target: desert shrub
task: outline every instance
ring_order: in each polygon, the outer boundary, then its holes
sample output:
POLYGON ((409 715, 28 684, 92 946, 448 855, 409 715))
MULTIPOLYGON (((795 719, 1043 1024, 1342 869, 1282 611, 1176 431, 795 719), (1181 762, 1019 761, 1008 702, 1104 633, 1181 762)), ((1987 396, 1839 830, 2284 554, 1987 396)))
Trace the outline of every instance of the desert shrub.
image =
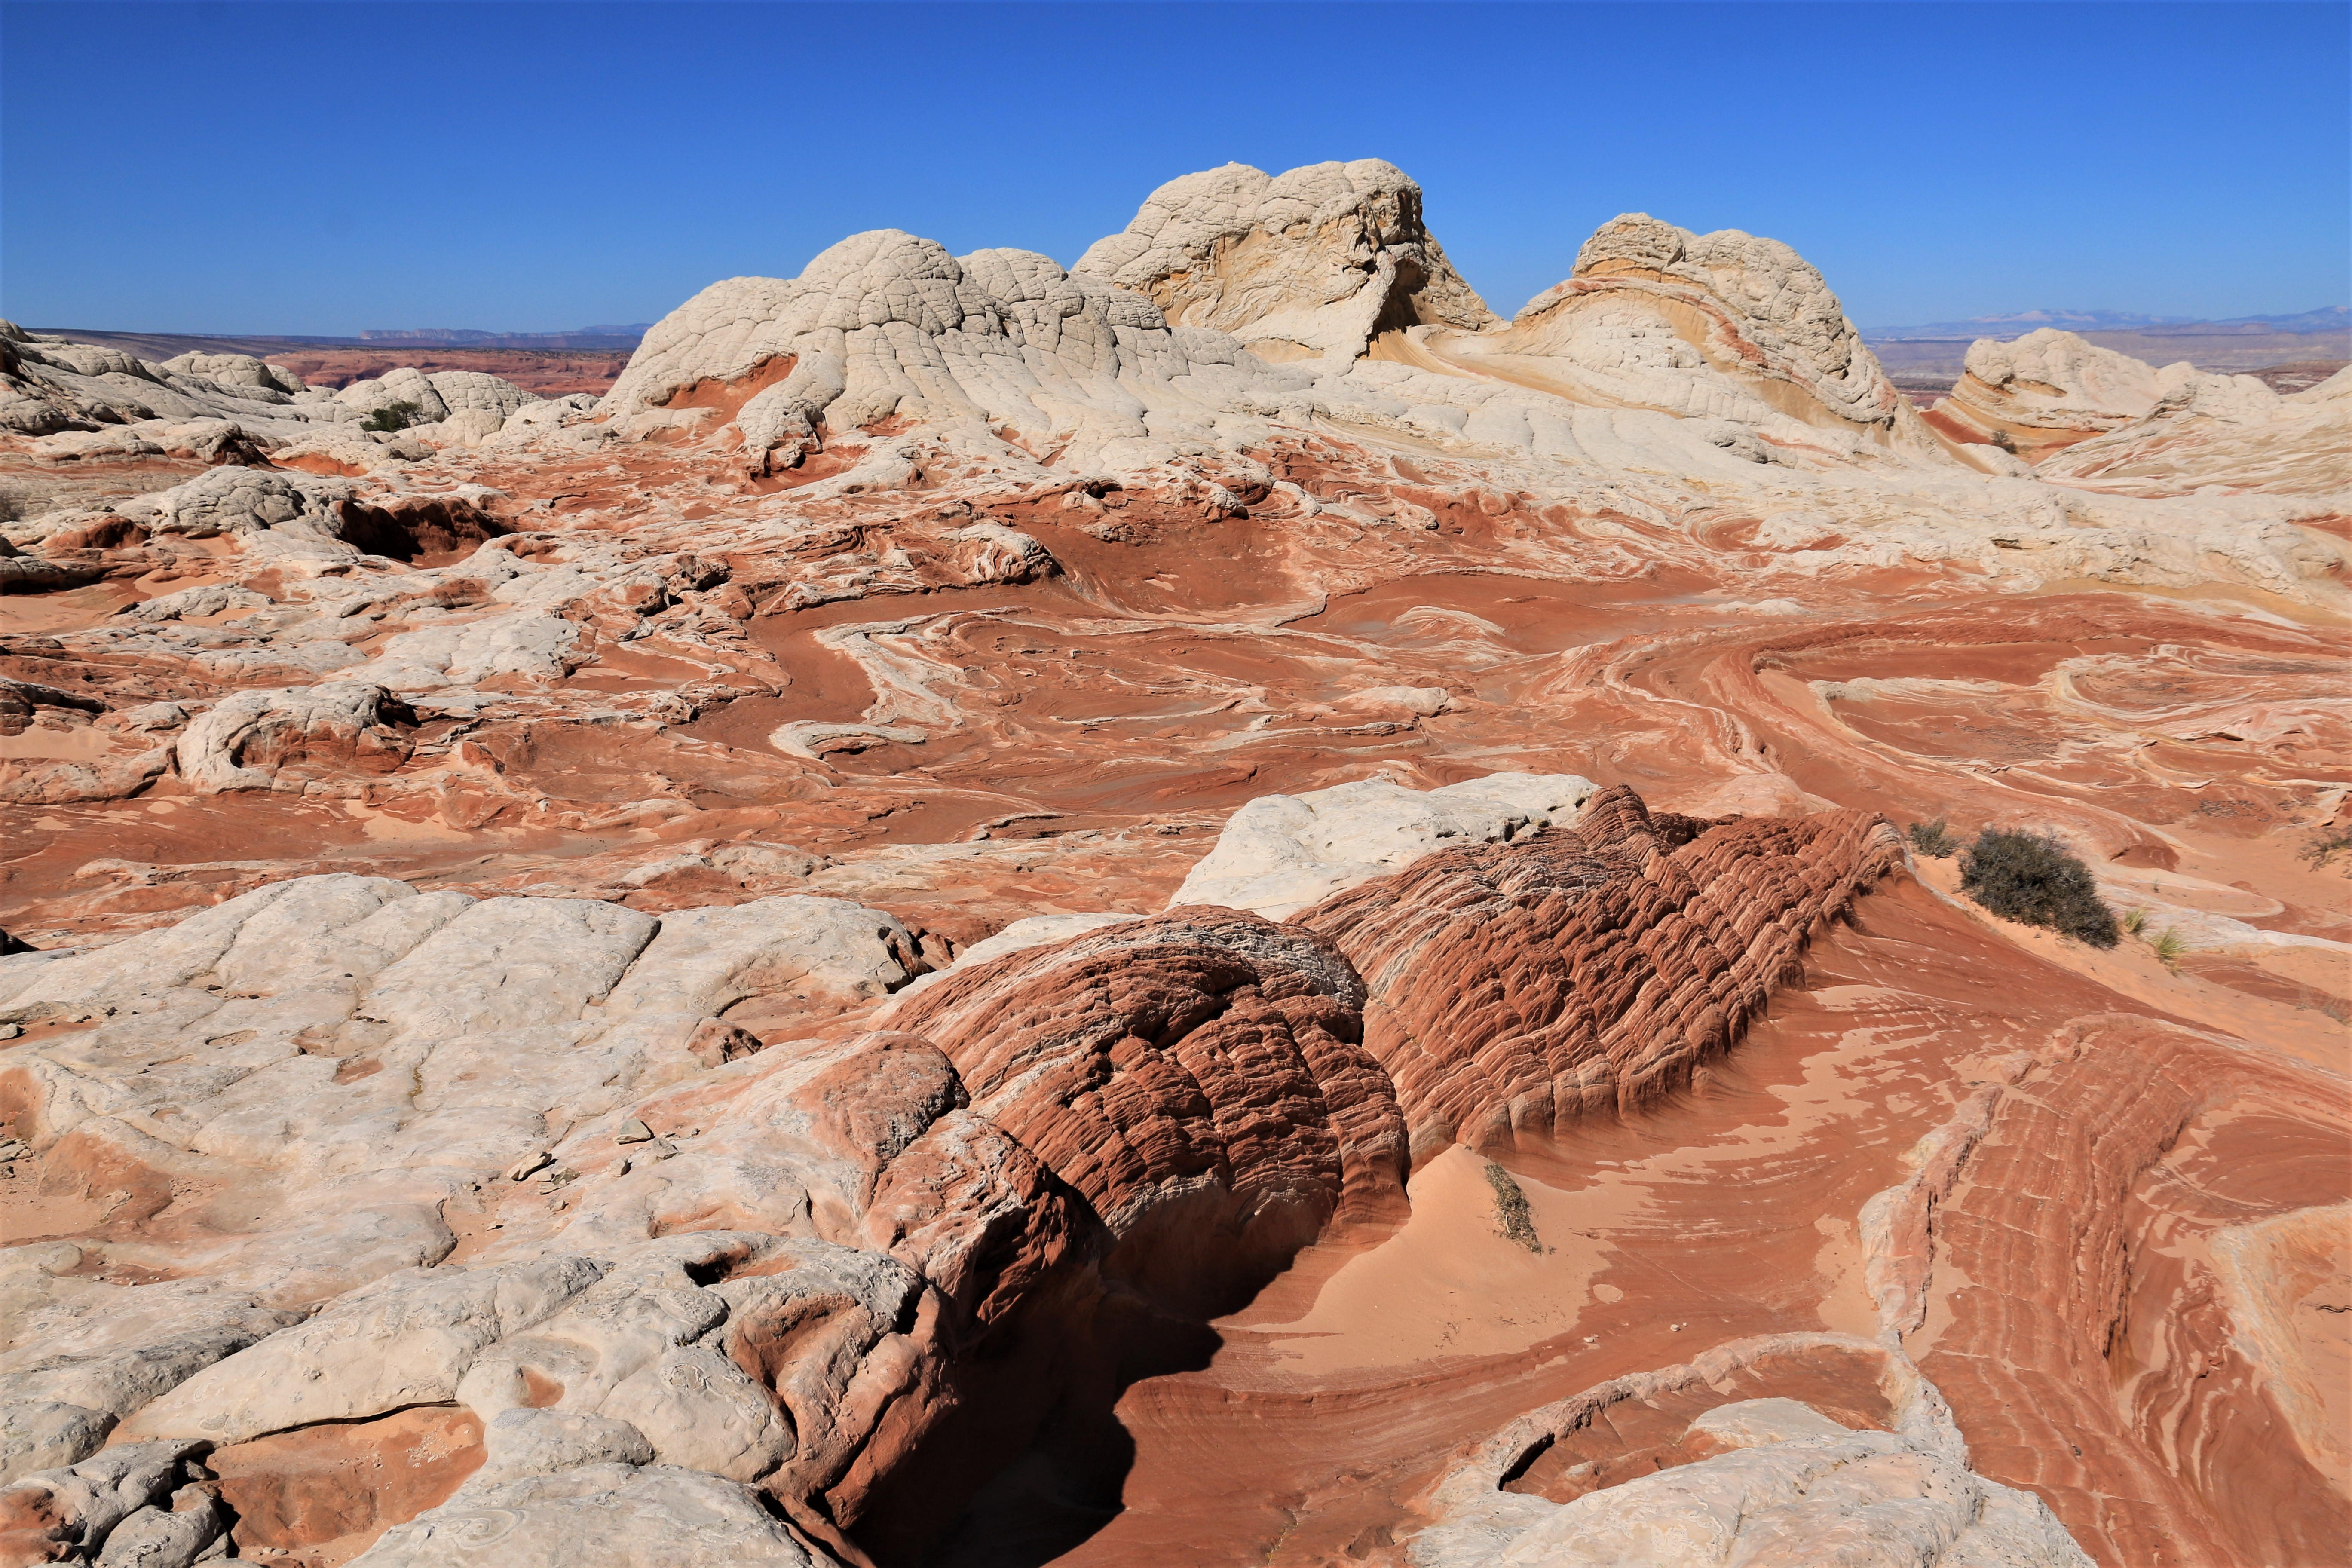
MULTIPOLYGON (((2298 857, 2315 870, 2324 868, 2332 863, 2337 856, 2352 850, 2352 828, 2337 827, 2323 830, 2306 842, 2298 852, 2298 857)), ((2347 875, 2352 875, 2352 866, 2347 866, 2347 875)))
POLYGON ((1939 816, 1932 822, 1914 823, 1907 831, 1912 847, 1918 853, 1936 858, 1948 858, 1957 853, 1962 846, 1950 833, 1947 819, 1939 816))
POLYGON ((1485 1166, 1486 1176, 1495 1194, 1497 1218, 1505 1237, 1535 1252, 1541 1252, 1543 1248, 1533 1225, 1530 1208, 1523 1190, 1500 1164, 1490 1161, 1485 1166))
POLYGON ((2168 969, 2175 968, 2188 951, 2188 943, 2176 928, 2168 927, 2150 942, 2149 945, 2155 954, 2168 969))
POLYGON ((377 407, 361 422, 361 429, 378 432, 395 432, 408 427, 420 411, 420 405, 413 401, 398 401, 377 407))
POLYGON ((2095 880, 2087 866, 2051 835, 1987 828, 1980 833, 1962 860, 1962 887, 1981 907, 2004 919, 2053 929, 2099 948, 2113 948, 2120 939, 2114 911, 2097 896, 2095 880))
POLYGON ((2135 908, 2121 915, 2118 922, 2123 931, 2136 938, 2143 935, 2148 918, 2148 910, 2144 908, 2135 908))
POLYGON ((1992 445, 2007 453, 2015 455, 2017 449, 2014 438, 2006 429, 2000 429, 1992 432, 1990 438, 1992 445))

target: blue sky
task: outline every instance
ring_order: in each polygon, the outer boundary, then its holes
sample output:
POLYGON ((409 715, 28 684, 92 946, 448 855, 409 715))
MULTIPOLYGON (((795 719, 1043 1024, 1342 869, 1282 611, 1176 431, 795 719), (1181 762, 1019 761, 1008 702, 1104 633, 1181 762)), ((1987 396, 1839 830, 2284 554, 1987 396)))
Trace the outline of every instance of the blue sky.
POLYGON ((28 323, 156 331, 329 333, 417 325, 538 331, 654 319, 717 277, 792 273, 845 234, 897 226, 962 250, 998 244, 1042 250, 1066 265, 1166 178, 1234 159, 1273 171, 1331 158, 1386 157, 1423 183, 1431 226, 1472 283, 1506 314, 1566 273, 1583 237, 1621 210, 1780 237, 1820 267, 1862 323, 1906 323, 2053 306, 2224 317, 2345 302, 2352 205, 2352 8, 2343 4, 940 5, 245 3, 0 4, 0 314, 28 323))

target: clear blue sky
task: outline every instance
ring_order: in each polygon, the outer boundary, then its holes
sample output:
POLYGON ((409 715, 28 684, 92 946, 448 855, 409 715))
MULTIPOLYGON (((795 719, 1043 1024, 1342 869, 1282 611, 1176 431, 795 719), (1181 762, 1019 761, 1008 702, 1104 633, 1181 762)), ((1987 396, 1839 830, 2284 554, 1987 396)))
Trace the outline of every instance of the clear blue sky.
POLYGON ((1432 226, 1470 280, 1506 314, 1566 273, 1583 237, 1617 212, 1640 209, 1694 228, 1738 227, 1786 239, 1822 269, 1859 322, 1905 323, 2052 306, 2222 317, 2345 303, 2352 195, 2352 8, 2342 4, 943 5, 261 3, 144 4, 0 5, 0 313, 27 323, 144 330, 346 334, 363 327, 474 327, 528 331, 655 319, 709 280, 743 272, 792 276, 820 248, 858 229, 898 226, 963 249, 1013 245, 1070 261, 1168 177, 1235 159, 1272 171, 1328 158, 1387 157, 1423 184, 1432 226))

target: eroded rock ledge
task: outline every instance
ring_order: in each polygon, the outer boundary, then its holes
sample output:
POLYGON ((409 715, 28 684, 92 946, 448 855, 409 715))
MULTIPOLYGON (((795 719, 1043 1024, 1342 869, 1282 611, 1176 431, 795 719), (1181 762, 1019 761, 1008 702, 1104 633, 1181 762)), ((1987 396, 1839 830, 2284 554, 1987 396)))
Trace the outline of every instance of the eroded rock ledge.
POLYGON ((17 1480, 0 1499, 10 1561, 97 1561, 110 1540, 164 1542, 153 1562, 189 1562, 223 1536, 289 1552, 367 1542, 366 1563, 580 1562, 579 1508, 608 1517, 593 1562, 903 1561, 948 1525, 974 1485, 1080 1405, 1108 1409, 1123 1356, 1238 1301, 1322 1233, 1401 1213, 1411 1157, 1456 1138, 1482 1145, 1645 1100, 1723 1051, 1807 939, 1892 863, 1892 833, 1858 812, 1775 823, 1651 816, 1630 790, 1607 789, 1569 826, 1434 853, 1283 921, 1190 905, 965 967, 877 1014, 869 1005, 924 965, 893 918, 842 900, 793 897, 656 917, 588 900, 470 898, 349 875, 278 882, 111 948, 0 959, 0 1011, 27 1028, 0 1057, 0 1079, 37 1228, 72 1237, 12 1253, 5 1462, 17 1480), (786 999, 835 1012, 830 1026, 751 1032, 786 999))

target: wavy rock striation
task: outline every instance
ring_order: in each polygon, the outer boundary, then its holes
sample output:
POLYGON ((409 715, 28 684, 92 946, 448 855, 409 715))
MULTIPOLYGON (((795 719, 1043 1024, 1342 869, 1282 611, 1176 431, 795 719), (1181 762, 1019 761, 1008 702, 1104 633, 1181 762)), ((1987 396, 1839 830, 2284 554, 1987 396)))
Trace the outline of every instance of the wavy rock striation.
POLYGON ((1297 919, 1349 957, 1369 986, 1365 1044, 1394 1079, 1417 1163, 1457 1141, 1483 1150, 1540 1138, 1580 1116, 1633 1111, 1683 1084, 1729 1046, 1823 923, 1837 917, 1900 857, 1891 829, 1863 813, 1828 813, 1795 821, 1747 820, 1715 826, 1648 809, 1621 786, 1593 796, 1571 830, 1549 829, 1519 845, 1458 849, 1427 858, 1397 877, 1350 889, 1297 919))
POLYGON ((0 797, 9 811, 0 914, 0 1538, 24 1560, 388 1562, 974 1561, 1099 1542, 1103 1561, 1380 1554, 1439 1458, 1532 1402, 1678 1360, 1722 1373, 1611 1402, 1625 1441, 1563 1432, 1507 1493, 1591 1519, 1705 1498, 1930 1560, 1998 1514, 2061 1558, 2003 1488, 2032 1487, 2093 1552, 2289 1556, 2341 1526, 2340 1261, 2326 1242, 2345 1133, 2318 1094, 2246 1063, 2341 1063, 2347 764, 2342 383, 2280 400, 2208 378, 2141 407, 2136 373, 2051 348, 1976 356, 2003 404, 2087 432, 2035 464, 1910 414, 1807 264, 1769 239, 1622 217, 1507 324, 1461 285, 1399 171, 1369 162, 1177 180, 1077 267, 881 231, 843 240, 795 278, 719 282, 657 325, 604 400, 394 370, 334 394, 233 355, 159 364, 0 329, 0 797), (2156 939, 2092 954, 1947 900, 1950 864, 1925 859, 1855 906, 1897 857, 1879 814, 2060 831, 2156 939), (1896 1350, 1942 1384, 1974 1460, 1896 1414, 1896 1350), (1719 1366, 1681 1345, 1877 1323, 1877 1338, 1719 1366), (1757 1049, 1726 1052, 1817 931, 1838 982, 1782 996, 1757 1049), (1843 1513, 1816 1496, 1821 1455, 1871 1479, 1843 1513), (1297 1323, 1202 1321, 1244 1300, 1297 1323), (1486 1233, 1517 1184, 1520 1233, 1486 1233), (2172 1024, 2062 1027, 2118 1010, 2172 1024))
POLYGON ((108 1274, 168 1266, 178 1300, 169 1337, 113 1306, 123 1287, 48 1269, 27 1279, 8 1432, 18 1511, 59 1520, 100 1441, 171 1446, 235 1479, 260 1532, 290 1548, 389 1530, 366 1562, 424 1562, 481 1515, 576 1495, 523 1477, 631 1466, 627 1508, 692 1512, 718 1481, 771 1496, 807 1542, 853 1556, 858 1534, 904 1549, 946 1518, 910 1500, 974 1420, 1021 1437, 1105 1375, 1091 1363, 1154 1322, 1195 1322, 1238 1302, 1323 1233, 1401 1215, 1409 1144, 1528 1098, 1524 1046, 1452 1063, 1440 1100, 1401 997, 1456 961, 1448 925, 1478 920, 1514 990, 1551 998, 1563 1073, 1615 1051, 1625 1069, 1611 1092, 1563 1096, 1544 1120, 1634 1103, 1717 1050, 1805 938, 1885 867, 1861 821, 1716 826, 1650 816, 1622 788, 1596 798, 1580 830, 1433 854, 1286 923, 1204 905, 1106 926, 963 969, 880 1015, 881 1030, 761 1048, 740 1026, 775 997, 877 995, 909 977, 913 940, 890 918, 831 900, 783 899, 653 917, 596 902, 423 895, 394 880, 328 876, 271 885, 180 925, 92 952, 0 959, 8 1010, 38 1035, 7 1050, 0 1081, 54 1202, 107 1205, 105 1238, 63 1247, 108 1274), (534 1176, 556 1207, 506 1237, 473 1229, 461 1264, 453 1215, 534 1176), (373 1429, 382 1479, 330 1505, 348 1479, 286 1435, 373 1429), (959 1417, 959 1389, 992 1355, 1030 1367, 1042 1392, 959 1417), (436 1407, 455 1414, 428 1435, 383 1425, 436 1407), (1377 975, 1370 1009, 1349 945, 1377 975), (1603 1037, 1589 1030, 1592 1007, 1621 1015, 1603 1037), (693 1139, 666 1137, 696 1103, 693 1139))

